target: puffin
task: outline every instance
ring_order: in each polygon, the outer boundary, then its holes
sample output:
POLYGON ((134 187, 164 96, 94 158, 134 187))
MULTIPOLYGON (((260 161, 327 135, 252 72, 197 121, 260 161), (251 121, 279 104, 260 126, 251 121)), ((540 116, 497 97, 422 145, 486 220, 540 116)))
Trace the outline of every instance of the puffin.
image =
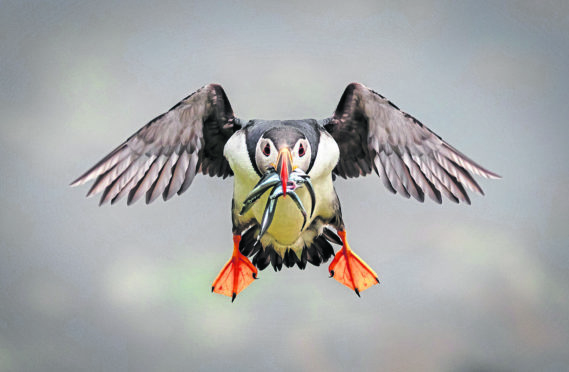
POLYGON ((224 179, 233 175, 233 194, 231 211, 233 242, 232 255, 213 282, 211 291, 230 297, 232 302, 240 292, 258 278, 258 272, 271 265, 275 271, 296 266, 302 270, 309 264, 317 266, 332 259, 328 267, 329 275, 358 294, 380 282, 377 273, 353 251, 348 242, 339 199, 334 187, 335 178, 355 178, 375 173, 389 192, 422 202, 427 198, 439 204, 445 199, 458 203, 471 203, 467 190, 485 195, 473 175, 495 180, 501 176, 484 168, 446 142, 414 117, 401 110, 385 97, 360 83, 351 83, 346 87, 332 116, 321 120, 244 120, 235 116, 224 89, 219 84, 208 84, 183 99, 166 112, 154 118, 73 182, 70 186, 77 186, 95 180, 86 196, 101 195, 99 204, 115 203, 124 198, 129 206, 142 198, 149 204, 161 196, 165 201, 186 191, 198 173, 224 179))

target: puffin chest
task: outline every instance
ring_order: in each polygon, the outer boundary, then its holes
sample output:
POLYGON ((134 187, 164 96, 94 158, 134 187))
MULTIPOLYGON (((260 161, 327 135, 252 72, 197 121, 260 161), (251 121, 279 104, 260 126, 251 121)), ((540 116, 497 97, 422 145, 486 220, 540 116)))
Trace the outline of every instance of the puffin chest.
MULTIPOLYGON (((298 207, 289 195, 278 199, 273 219, 271 224, 265 235, 269 236, 275 241, 283 245, 291 245, 297 241, 301 233, 304 222, 304 218, 298 207)), ((256 220, 257 224, 261 224, 270 192, 266 192, 255 204, 248 212, 238 218, 243 221, 256 220)), ((247 181, 236 178, 234 193, 235 206, 237 210, 240 210, 247 195, 254 186, 256 181, 247 181)), ((308 211, 311 207, 311 200, 306 189, 302 188, 296 190, 296 193, 308 211)), ((310 222, 308 219, 304 228, 309 226, 310 222)))
MULTIPOLYGON (((278 199, 273 220, 267 232, 272 238, 281 244, 292 244, 296 242, 301 233, 305 220, 298 207, 291 198, 285 196, 278 199)), ((265 196, 261 202, 256 205, 253 212, 256 220, 260 223, 262 219, 265 208, 267 196, 265 196)), ((305 189, 300 189, 296 192, 304 205, 309 209, 311 201, 305 189)))

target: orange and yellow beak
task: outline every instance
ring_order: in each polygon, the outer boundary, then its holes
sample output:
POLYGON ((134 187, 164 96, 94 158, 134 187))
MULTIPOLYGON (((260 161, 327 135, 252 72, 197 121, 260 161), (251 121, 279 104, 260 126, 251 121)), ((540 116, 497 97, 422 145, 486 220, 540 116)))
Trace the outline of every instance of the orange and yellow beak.
POLYGON ((282 186, 283 192, 283 197, 286 197, 286 191, 290 173, 292 172, 292 155, 289 149, 285 147, 279 151, 277 162, 277 173, 279 174, 282 186))

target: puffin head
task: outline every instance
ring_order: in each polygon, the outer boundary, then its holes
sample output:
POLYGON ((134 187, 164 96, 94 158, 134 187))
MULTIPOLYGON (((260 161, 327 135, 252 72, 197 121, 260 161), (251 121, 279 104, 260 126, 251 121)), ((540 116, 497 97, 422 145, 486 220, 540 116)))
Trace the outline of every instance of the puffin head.
POLYGON ((289 182, 289 176, 294 170, 299 169, 306 173, 310 167, 312 156, 312 149, 310 143, 304 134, 297 128, 290 126, 283 125, 272 127, 261 135, 255 147, 255 160, 256 166, 260 173, 265 174, 272 171, 276 171, 279 176, 283 192, 283 196, 286 196, 287 186, 289 182))

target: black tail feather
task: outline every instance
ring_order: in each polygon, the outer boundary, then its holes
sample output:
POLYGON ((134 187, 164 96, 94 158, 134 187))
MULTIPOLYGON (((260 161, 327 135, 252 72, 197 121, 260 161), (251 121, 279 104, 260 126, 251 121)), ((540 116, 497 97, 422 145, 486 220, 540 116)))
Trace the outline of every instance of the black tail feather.
POLYGON ((296 253, 294 253, 294 251, 290 249, 287 249, 283 261, 284 265, 289 268, 294 266, 296 262, 295 255, 296 257, 296 253))
POLYGON ((316 247, 317 247, 318 253, 322 259, 323 262, 327 262, 330 257, 335 255, 334 254, 334 250, 332 246, 326 238, 322 235, 317 238, 314 243, 315 243, 316 247))
POLYGON ((271 261, 271 257, 269 252, 268 249, 272 249, 270 250, 273 251, 273 247, 268 247, 264 249, 260 249, 258 253, 254 256, 252 262, 259 270, 263 270, 268 266, 271 261))
POLYGON ((323 231, 323 235, 327 240, 331 242, 339 245, 343 245, 341 238, 337 235, 338 234, 327 227, 324 227, 323 231))
POLYGON ((307 262, 317 266, 328 261, 334 254, 333 246, 329 243, 337 244, 341 244, 341 240, 336 233, 326 227, 323 231, 323 234, 315 238, 310 245, 304 247, 299 258, 295 252, 291 249, 286 249, 283 257, 276 252, 272 245, 265 247, 256 239, 258 234, 258 227, 252 227, 245 232, 242 236, 239 248, 240 252, 246 256, 252 257, 252 263, 260 270, 264 270, 270 263, 276 271, 280 271, 284 265, 287 269, 296 265, 303 271, 306 267, 307 262))
POLYGON ((297 266, 302 270, 304 270, 306 266, 307 260, 307 249, 303 248, 305 249, 302 250, 300 262, 298 259, 298 258, 295 253, 295 258, 297 266))
POLYGON ((308 262, 316 266, 319 266, 322 262, 323 260, 319 253, 315 243, 316 243, 316 239, 310 246, 304 248, 307 252, 307 258, 308 262))
POLYGON ((281 255, 276 252, 271 246, 270 254, 271 258, 271 263, 275 271, 280 271, 282 268, 283 259, 282 259, 281 255))

